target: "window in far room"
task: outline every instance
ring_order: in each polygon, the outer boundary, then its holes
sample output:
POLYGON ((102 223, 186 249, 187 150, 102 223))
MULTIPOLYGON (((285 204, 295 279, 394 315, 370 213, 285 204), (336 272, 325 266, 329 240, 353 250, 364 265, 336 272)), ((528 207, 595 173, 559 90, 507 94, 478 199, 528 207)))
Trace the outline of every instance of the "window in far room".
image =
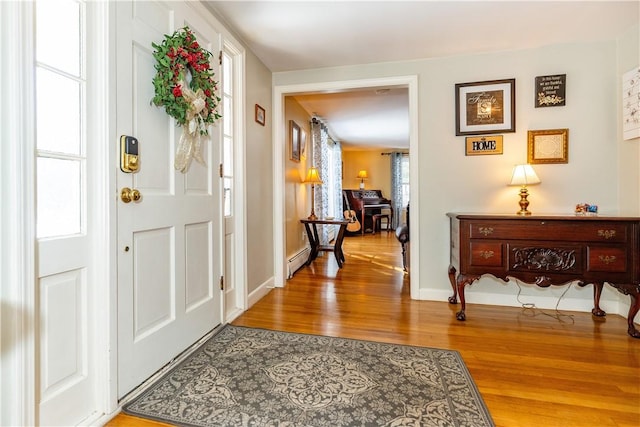
POLYGON ((400 174, 401 178, 401 193, 402 197, 401 206, 406 207, 409 202, 410 188, 409 180, 410 175, 409 168, 409 154, 407 153, 402 155, 400 164, 401 172, 400 174))

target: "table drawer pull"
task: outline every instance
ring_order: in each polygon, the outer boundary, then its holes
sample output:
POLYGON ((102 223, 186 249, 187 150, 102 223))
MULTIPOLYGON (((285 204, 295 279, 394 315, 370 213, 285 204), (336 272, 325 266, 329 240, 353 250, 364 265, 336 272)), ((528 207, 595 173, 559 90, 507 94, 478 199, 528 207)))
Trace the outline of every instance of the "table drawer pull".
POLYGON ((615 237, 616 233, 616 230, 605 230, 601 229, 599 230, 598 231, 598 235, 599 237, 603 237, 607 240, 612 238, 615 237))
POLYGON ((599 260, 605 264, 609 265, 607 264, 615 263, 617 258, 615 257, 617 256, 608 256, 600 255, 599 258, 599 260))
POLYGON ((494 251, 481 251, 480 254, 481 257, 485 259, 487 259, 491 258, 495 255, 494 251))
POLYGON ((482 235, 487 236, 493 233, 494 229, 491 227, 479 227, 478 229, 479 233, 484 234, 482 235))

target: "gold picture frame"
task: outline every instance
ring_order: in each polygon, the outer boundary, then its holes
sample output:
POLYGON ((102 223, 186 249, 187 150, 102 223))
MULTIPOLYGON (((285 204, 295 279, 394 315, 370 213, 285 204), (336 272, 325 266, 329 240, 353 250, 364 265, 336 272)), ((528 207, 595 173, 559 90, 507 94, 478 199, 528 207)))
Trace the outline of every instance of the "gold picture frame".
POLYGON ((289 128, 290 150, 290 160, 296 162, 300 162, 301 148, 301 128, 295 121, 291 120, 289 122, 289 128))
POLYGON ((503 135, 495 135, 491 136, 465 137, 465 153, 467 156, 486 155, 494 155, 503 154, 503 135))
POLYGON ((568 163, 568 129, 553 129, 549 130, 532 130, 528 131, 527 161, 531 164, 559 164, 568 163))

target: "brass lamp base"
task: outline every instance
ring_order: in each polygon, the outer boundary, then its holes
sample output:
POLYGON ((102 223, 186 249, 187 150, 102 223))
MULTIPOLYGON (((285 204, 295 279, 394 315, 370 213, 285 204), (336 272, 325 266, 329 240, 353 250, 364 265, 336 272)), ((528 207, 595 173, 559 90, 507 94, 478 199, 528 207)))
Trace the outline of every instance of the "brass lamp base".
POLYGON ((515 214, 522 216, 526 216, 531 215, 531 212, 527 210, 527 206, 528 207, 530 203, 527 199, 529 194, 527 188, 524 186, 522 186, 519 193, 520 197, 520 199, 519 204, 521 209, 515 214))
POLYGON ((318 219, 315 213, 315 186, 313 183, 311 186, 311 205, 312 203, 311 209, 311 213, 308 219, 314 221, 318 219))

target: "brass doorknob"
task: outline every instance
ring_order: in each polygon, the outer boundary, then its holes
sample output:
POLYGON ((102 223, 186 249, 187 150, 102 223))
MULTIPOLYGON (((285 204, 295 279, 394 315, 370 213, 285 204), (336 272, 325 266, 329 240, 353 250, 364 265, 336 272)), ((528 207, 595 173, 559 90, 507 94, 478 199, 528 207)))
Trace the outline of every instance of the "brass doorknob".
POLYGON ((132 201, 137 202, 142 199, 141 198, 142 196, 138 189, 131 189, 127 187, 123 187, 120 194, 121 200, 125 203, 129 203, 132 201))

